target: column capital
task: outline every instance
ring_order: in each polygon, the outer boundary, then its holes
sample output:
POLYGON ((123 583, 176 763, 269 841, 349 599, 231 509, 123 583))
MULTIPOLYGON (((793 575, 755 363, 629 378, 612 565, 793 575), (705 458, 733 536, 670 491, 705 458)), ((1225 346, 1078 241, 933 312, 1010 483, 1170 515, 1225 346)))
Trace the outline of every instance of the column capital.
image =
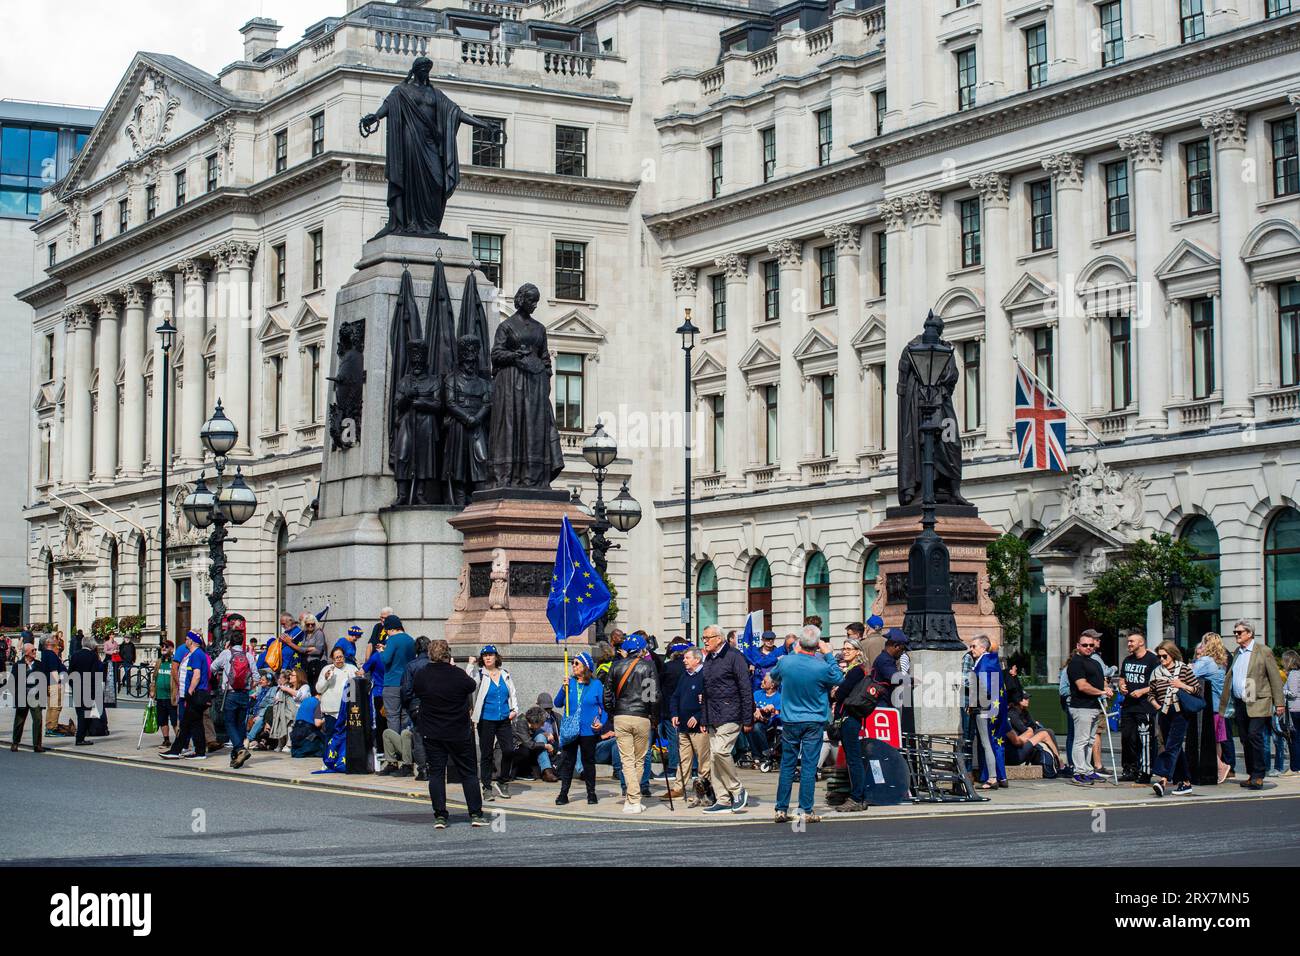
POLYGON ((908 226, 913 227, 924 225, 938 225, 941 219, 941 199, 938 193, 926 190, 920 190, 902 197, 903 206, 908 218, 908 226))
POLYGON ((127 283, 116 290, 115 294, 122 299, 124 307, 128 309, 135 308, 143 308, 144 304, 144 298, 143 291, 137 283, 127 283))
POLYGON ((61 313, 65 326, 65 331, 70 333, 90 329, 91 323, 89 315, 81 305, 71 305, 64 308, 61 313))
POLYGON ((1228 109, 1216 110, 1201 118, 1201 125, 1212 134, 1217 147, 1221 149, 1244 149, 1246 145, 1247 119, 1246 115, 1239 111, 1228 109))
POLYGON ((1118 147, 1128 153, 1136 170, 1156 170, 1161 168, 1163 140, 1161 135, 1147 131, 1143 131, 1119 137, 1118 147))
POLYGON ((174 268, 176 272, 182 274, 184 283, 201 282, 205 279, 208 268, 206 260, 195 258, 189 258, 179 261, 174 268))
POLYGON ((155 272, 146 277, 146 281, 151 285, 154 298, 169 296, 173 293, 173 278, 171 274, 167 272, 155 272))
POLYGON ((1288 92, 1287 96, 1289 104, 1298 110, 1300 110, 1300 90, 1288 92))
POLYGON ((227 268, 249 268, 257 251, 256 246, 250 243, 234 240, 228 240, 217 245, 213 252, 219 263, 227 268))
POLYGON ((895 198, 887 199, 878 204, 877 212, 886 225, 888 231, 901 231, 905 226, 905 209, 903 199, 895 196, 895 198))
POLYGON ((778 256, 780 268, 796 268, 802 266, 802 241, 797 239, 781 239, 768 244, 768 251, 778 256))
POLYGON ((745 254, 729 253, 715 259, 715 265, 723 270, 727 280, 746 279, 748 272, 748 258, 745 254))
POLYGON ((671 275, 675 294, 680 296, 689 295, 695 295, 697 291, 698 270, 694 268, 682 267, 676 267, 672 269, 671 275))
POLYGON ((828 227, 824 232, 826 238, 834 240, 837 256, 855 255, 861 251, 860 224, 845 222, 828 227))
POLYGON ((1059 152, 1041 158, 1042 168, 1051 174, 1056 188, 1081 189, 1083 184, 1084 159, 1082 155, 1069 152, 1059 152))
POLYGON ((94 298, 94 305, 100 319, 111 320, 116 320, 118 317, 118 305, 111 295, 102 295, 94 298))
POLYGON ((1008 206, 1010 186, 1010 177, 996 172, 986 172, 969 179, 969 186, 979 193, 984 207, 993 207, 1004 208, 1008 206))

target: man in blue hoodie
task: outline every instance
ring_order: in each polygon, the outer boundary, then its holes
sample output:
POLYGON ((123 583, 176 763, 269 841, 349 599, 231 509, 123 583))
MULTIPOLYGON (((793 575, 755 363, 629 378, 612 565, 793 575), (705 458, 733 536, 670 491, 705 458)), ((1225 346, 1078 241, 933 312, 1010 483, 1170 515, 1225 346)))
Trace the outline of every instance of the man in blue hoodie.
POLYGON ((828 644, 822 640, 819 627, 805 624, 794 652, 783 657, 768 674, 780 688, 782 704, 782 749, 780 774, 775 802, 775 823, 790 822, 789 806, 796 763, 802 760, 799 790, 799 816, 806 822, 819 822, 821 818, 814 812, 816 773, 820 758, 823 733, 830 716, 829 691, 844 680, 828 644))

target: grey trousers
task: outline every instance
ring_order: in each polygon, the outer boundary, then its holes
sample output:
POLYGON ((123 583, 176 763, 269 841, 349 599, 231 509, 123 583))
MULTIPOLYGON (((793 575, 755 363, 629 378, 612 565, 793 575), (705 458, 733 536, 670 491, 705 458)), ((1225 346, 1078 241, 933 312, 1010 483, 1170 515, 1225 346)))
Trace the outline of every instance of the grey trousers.
POLYGON ((412 742, 411 747, 412 757, 416 766, 422 768, 428 766, 423 739, 415 730, 411 712, 402 710, 400 703, 400 686, 386 686, 383 691, 383 701, 389 729, 400 734, 403 730, 410 729, 412 742))
POLYGON ((1103 714, 1099 705, 1091 708, 1068 707, 1069 713, 1074 729, 1074 743, 1071 755, 1071 763, 1076 773, 1090 773, 1093 768, 1090 758, 1089 749, 1093 744, 1098 721, 1103 714))

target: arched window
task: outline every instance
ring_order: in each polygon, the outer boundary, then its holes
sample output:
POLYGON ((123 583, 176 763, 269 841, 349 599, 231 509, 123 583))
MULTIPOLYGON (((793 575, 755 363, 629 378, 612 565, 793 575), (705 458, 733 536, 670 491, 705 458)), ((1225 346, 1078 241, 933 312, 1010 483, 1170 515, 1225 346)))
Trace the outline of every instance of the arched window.
POLYGON ((47 598, 46 604, 47 606, 45 618, 48 626, 52 629, 55 620, 54 611, 55 569, 52 555, 47 558, 46 570, 47 598))
POLYGON ((696 633, 700 633, 705 627, 718 624, 718 585, 716 569, 712 562, 707 562, 699 569, 697 581, 697 622, 696 633))
MULTIPOLYGON (((1047 619, 1046 596, 1043 577, 1043 567, 1041 561, 1031 556, 1028 562, 1029 584, 1025 600, 1026 616, 1024 645, 1027 649, 1031 660, 1031 669, 1036 676, 1045 676, 1047 651, 1046 624, 1047 619)), ((1032 529, 1023 536, 1024 543, 1030 547, 1044 535, 1041 529, 1032 529)))
POLYGON ((111 539, 109 545, 109 616, 116 618, 118 609, 119 559, 118 545, 116 539, 111 539))
POLYGON ((878 549, 873 549, 869 552, 863 567, 862 594, 862 608, 861 621, 865 622, 873 613, 872 609, 877 599, 877 591, 876 584, 879 573, 879 558, 878 549))
POLYGON ((765 557, 759 557, 751 567, 748 584, 747 599, 747 611, 751 613, 761 609, 764 613, 764 629, 770 629, 774 626, 771 617, 771 575, 769 563, 765 557))
POLYGON ((824 554, 818 550, 810 554, 807 560, 804 579, 804 617, 819 616, 822 621, 822 636, 829 636, 830 614, 830 585, 828 565, 824 554))
POLYGON ((1265 540, 1265 636, 1270 644, 1277 645, 1281 635, 1293 636, 1300 631, 1300 511, 1289 507, 1279 512, 1270 523, 1265 540))
POLYGON ((1220 543, 1216 528, 1210 518, 1199 516, 1189 521, 1182 530, 1181 539, 1192 545, 1198 553, 1195 563, 1208 569, 1214 577, 1213 586, 1208 596, 1190 596, 1182 608, 1183 619, 1180 623, 1180 632, 1186 645, 1192 647, 1198 643, 1202 635, 1210 631, 1219 632, 1221 624, 1220 618, 1219 561, 1220 543))
POLYGON ((148 585, 148 557, 146 539, 142 535, 137 538, 136 570, 137 578, 137 614, 143 617, 146 613, 148 585))
POLYGON ((276 590, 275 594, 276 606, 275 611, 277 615, 282 612, 288 607, 287 596, 287 556, 289 537, 286 523, 281 520, 277 533, 276 556, 276 590))

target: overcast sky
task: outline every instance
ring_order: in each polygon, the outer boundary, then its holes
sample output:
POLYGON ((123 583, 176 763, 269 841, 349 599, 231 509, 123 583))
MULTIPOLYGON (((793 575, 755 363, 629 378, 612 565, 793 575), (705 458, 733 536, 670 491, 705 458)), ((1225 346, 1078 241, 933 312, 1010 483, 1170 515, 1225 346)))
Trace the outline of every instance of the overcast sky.
POLYGON ((4 54, 0 58, 0 98, 24 99, 103 108, 137 50, 172 54, 212 73, 242 56, 242 39, 237 29, 254 16, 272 17, 284 27, 278 39, 282 47, 299 39, 307 26, 329 16, 344 14, 346 0, 48 0, 40 3, 0 0, 0 37, 4 37, 4 54))

